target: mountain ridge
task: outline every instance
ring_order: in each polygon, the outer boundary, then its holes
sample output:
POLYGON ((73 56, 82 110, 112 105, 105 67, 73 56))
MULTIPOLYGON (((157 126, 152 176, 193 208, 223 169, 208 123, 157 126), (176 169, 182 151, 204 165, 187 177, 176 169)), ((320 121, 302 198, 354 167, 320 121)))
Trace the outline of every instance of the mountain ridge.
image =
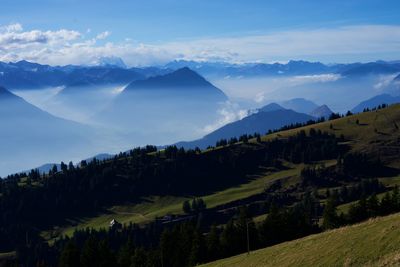
MULTIPOLYGON (((312 62, 301 60, 291 60, 286 63, 250 63, 236 64, 224 62, 204 62, 177 60, 160 66, 140 67, 133 67, 127 68, 122 60, 112 59, 99 60, 99 64, 94 66, 82 65, 72 65, 56 66, 44 65, 24 60, 6 63, 0 61, 0 84, 11 89, 29 89, 36 88, 68 85, 70 80, 84 80, 90 76, 94 69, 102 68, 119 72, 126 71, 142 75, 141 79, 157 75, 169 73, 182 68, 188 67, 207 77, 227 77, 280 76, 313 75, 333 73, 340 74, 344 76, 355 76, 373 74, 387 74, 400 72, 400 64, 396 61, 390 62, 380 61, 364 63, 330 64, 329 65, 319 62, 312 62)), ((97 83, 102 84, 109 83, 109 77, 104 77, 100 75, 97 80, 97 83)), ((113 82, 121 83, 123 81, 113 80, 113 82)), ((138 80, 134 76, 131 80, 138 80)))
POLYGON ((244 134, 253 134, 255 133, 264 134, 268 131, 278 129, 281 127, 295 123, 303 123, 315 119, 315 118, 310 115, 287 109, 276 109, 278 110, 261 111, 234 122, 229 123, 206 135, 203 138, 191 141, 185 141, 174 144, 179 147, 190 148, 198 147, 203 149, 209 146, 213 146, 218 141, 222 139, 227 139, 235 137, 237 138, 244 134))

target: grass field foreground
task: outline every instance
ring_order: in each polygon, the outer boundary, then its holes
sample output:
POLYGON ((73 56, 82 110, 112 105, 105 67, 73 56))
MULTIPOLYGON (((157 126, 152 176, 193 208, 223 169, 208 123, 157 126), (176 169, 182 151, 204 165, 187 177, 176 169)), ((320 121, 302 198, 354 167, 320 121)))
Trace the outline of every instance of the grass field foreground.
POLYGON ((393 215, 371 219, 362 223, 333 230, 314 235, 251 252, 251 255, 244 254, 206 264, 201 266, 208 267, 249 267, 278 266, 282 267, 289 266, 294 267, 315 266, 400 266, 400 212, 393 215))

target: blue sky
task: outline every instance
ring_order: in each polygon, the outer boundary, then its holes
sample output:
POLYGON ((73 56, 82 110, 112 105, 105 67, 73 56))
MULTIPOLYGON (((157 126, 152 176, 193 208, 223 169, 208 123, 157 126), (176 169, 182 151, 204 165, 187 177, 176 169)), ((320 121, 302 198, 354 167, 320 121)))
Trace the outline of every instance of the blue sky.
POLYGON ((327 62, 366 61, 380 59, 399 59, 399 44, 395 39, 400 28, 400 1, 364 0, 322 1, 280 1, 204 0, 200 1, 184 0, 111 1, 99 0, 95 1, 61 0, 1 0, 0 23, 4 32, 10 32, 10 27, 4 30, 8 25, 21 25, 14 29, 20 35, 12 40, 18 39, 24 33, 35 31, 56 33, 62 30, 79 33, 79 37, 63 39, 59 36, 57 43, 53 42, 39 44, 36 39, 30 45, 24 43, 25 48, 7 43, 2 44, 0 34, 0 60, 15 60, 23 58, 45 62, 52 64, 81 63, 78 59, 93 61, 102 56, 120 56, 131 65, 154 64, 176 58, 237 61, 282 61, 301 58, 327 62), (335 51, 334 47, 324 44, 327 35, 336 35, 344 41, 352 36, 356 38, 347 45, 354 50, 343 48, 335 51), (91 58, 59 56, 76 51, 67 45, 85 46, 85 53, 91 54, 91 58), (285 40, 295 44, 299 40, 299 51, 286 47, 285 40), (298 34, 313 35, 317 30, 319 35, 308 40, 300 38, 298 34), (320 49, 312 45, 307 50, 304 44, 308 42, 321 42, 320 49), (267 41, 259 36, 269 37, 263 51, 260 44, 267 41), (287 52, 275 50, 280 44, 287 52), (365 48, 365 41, 375 45, 365 48), (42 50, 52 51, 46 56, 42 50), (385 42, 391 45, 384 50, 385 42), (236 45, 229 45, 239 39, 236 45), (372 32, 364 27, 372 27, 372 32), (364 33, 360 38, 356 33, 364 33), (116 51, 113 55, 111 49, 116 51))

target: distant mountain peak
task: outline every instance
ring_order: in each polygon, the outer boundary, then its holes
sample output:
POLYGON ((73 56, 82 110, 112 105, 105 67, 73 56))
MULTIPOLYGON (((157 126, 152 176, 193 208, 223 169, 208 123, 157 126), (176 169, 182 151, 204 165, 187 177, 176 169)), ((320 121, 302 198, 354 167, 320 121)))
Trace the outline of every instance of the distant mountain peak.
POLYGON ((289 100, 288 100, 281 103, 281 104, 284 108, 291 109, 298 112, 308 114, 315 109, 318 108, 318 105, 311 101, 304 98, 294 98, 289 100))
POLYGON ((185 66, 176 70, 175 71, 165 75, 163 76, 179 77, 190 78, 194 78, 202 81, 206 81, 205 78, 204 78, 196 72, 189 68, 190 67, 185 66))
POLYGON ((187 67, 183 67, 173 72, 163 75, 151 77, 147 79, 134 81, 126 87, 126 91, 132 90, 149 89, 195 89, 206 88, 220 90, 217 88, 196 72, 187 67))
POLYGON ((280 105, 276 103, 273 102, 273 103, 268 104, 264 106, 259 109, 260 112, 267 112, 279 110, 283 110, 286 108, 284 108, 280 105))
POLYGON ((329 118, 329 116, 334 112, 325 104, 318 107, 312 111, 311 110, 310 115, 316 118, 320 118, 324 117, 325 118, 329 118))
POLYGON ((101 57, 96 60, 95 65, 106 67, 116 67, 126 69, 127 67, 123 60, 121 58, 112 56, 110 57, 101 57))

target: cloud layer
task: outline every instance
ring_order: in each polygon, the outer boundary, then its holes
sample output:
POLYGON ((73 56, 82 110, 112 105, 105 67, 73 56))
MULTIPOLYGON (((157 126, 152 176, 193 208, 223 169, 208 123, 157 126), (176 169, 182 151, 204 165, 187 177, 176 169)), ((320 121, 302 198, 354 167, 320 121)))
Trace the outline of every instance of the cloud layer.
POLYGON ((293 30, 254 35, 245 35, 233 37, 203 38, 153 44, 146 44, 134 41, 128 36, 124 41, 109 41, 111 32, 107 31, 99 33, 92 38, 85 37, 89 32, 84 33, 73 30, 62 29, 54 31, 33 30, 25 31, 20 23, 0 26, 0 61, 15 61, 24 59, 53 65, 76 64, 90 64, 97 61, 98 57, 120 57, 129 65, 145 65, 160 64, 175 59, 202 60, 215 61, 222 60, 232 62, 265 62, 300 58, 317 60, 328 59, 332 62, 339 61, 349 57, 361 60, 370 60, 370 58, 392 58, 400 52, 400 26, 386 25, 364 25, 322 29, 293 30))

